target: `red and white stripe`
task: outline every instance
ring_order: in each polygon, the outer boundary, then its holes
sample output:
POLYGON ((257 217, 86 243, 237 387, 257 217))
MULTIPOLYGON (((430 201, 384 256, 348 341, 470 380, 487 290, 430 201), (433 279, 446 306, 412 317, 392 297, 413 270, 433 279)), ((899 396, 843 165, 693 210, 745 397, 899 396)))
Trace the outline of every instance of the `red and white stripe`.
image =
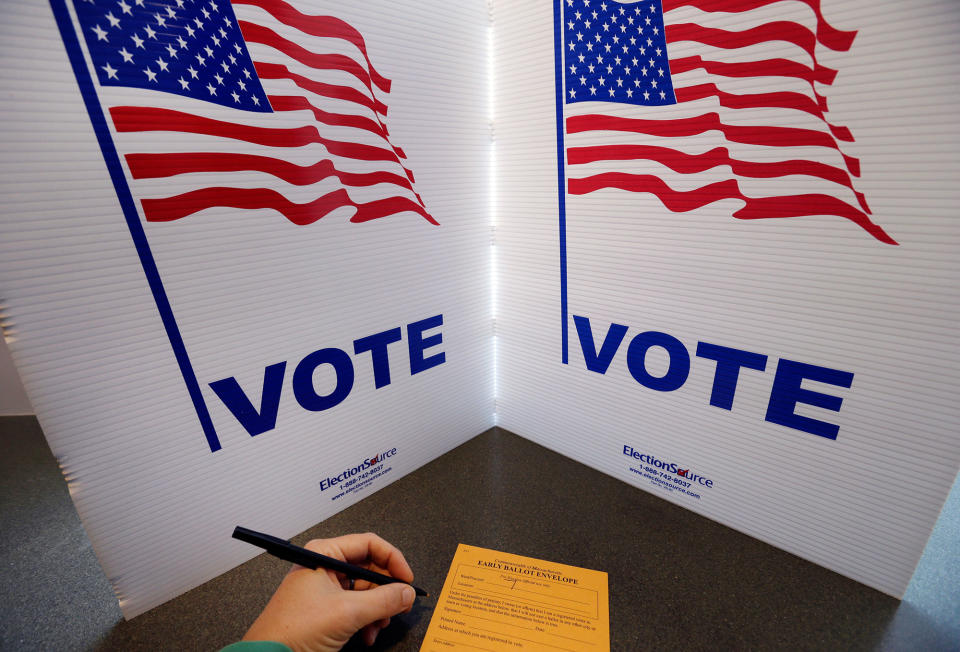
POLYGON ((867 198, 857 189, 861 161, 845 152, 854 138, 849 129, 830 120, 824 89, 832 84, 838 71, 825 63, 851 47, 856 33, 833 28, 823 17, 819 0, 663 0, 663 6, 670 65, 677 105, 658 107, 586 102, 565 106, 568 193, 578 195, 609 189, 653 194, 672 212, 690 211, 724 199, 740 200, 743 206, 732 213, 741 220, 826 215, 847 218, 884 243, 897 244, 872 218, 867 198))
POLYGON ((275 210, 297 225, 310 224, 336 211, 357 223, 400 213, 414 213, 437 225, 416 190, 404 151, 393 143, 385 122, 391 82, 372 65, 363 36, 345 21, 329 16, 307 16, 283 1, 233 0, 241 30, 274 113, 250 113, 170 94, 111 87, 100 90, 113 122, 115 140, 126 163, 135 197, 140 201, 145 220, 153 222, 177 220, 214 208, 275 210))

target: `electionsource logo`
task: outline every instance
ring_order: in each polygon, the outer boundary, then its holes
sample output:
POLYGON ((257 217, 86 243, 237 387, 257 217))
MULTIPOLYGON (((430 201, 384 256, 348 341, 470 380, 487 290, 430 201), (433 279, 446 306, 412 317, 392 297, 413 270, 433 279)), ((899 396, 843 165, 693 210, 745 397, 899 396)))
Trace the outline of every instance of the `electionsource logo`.
POLYGON ((329 477, 320 481, 321 492, 331 488, 360 473, 378 464, 388 458, 392 457, 397 453, 397 449, 394 447, 375 456, 364 460, 358 465, 345 470, 335 477, 329 477))
POLYGON ((650 455, 642 454, 629 445, 624 445, 623 450, 623 454, 634 459, 668 473, 677 475, 684 478, 690 482, 699 484, 708 488, 713 488, 713 481, 693 472, 688 468, 684 469, 679 467, 676 463, 670 463, 662 461, 650 455))

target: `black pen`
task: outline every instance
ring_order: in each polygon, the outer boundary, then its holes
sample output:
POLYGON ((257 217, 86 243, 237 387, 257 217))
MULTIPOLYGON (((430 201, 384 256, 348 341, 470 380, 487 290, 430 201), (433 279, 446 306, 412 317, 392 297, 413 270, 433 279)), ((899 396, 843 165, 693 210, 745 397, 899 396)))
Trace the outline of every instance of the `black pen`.
MULTIPOLYGON (((293 545, 289 541, 242 527, 237 525, 233 533, 233 538, 243 541, 264 549, 270 554, 281 559, 312 569, 323 568, 342 573, 351 579, 362 579, 375 584, 404 583, 400 580, 327 556, 293 545)), ((428 596, 429 594, 421 588, 411 585, 417 595, 428 596)))

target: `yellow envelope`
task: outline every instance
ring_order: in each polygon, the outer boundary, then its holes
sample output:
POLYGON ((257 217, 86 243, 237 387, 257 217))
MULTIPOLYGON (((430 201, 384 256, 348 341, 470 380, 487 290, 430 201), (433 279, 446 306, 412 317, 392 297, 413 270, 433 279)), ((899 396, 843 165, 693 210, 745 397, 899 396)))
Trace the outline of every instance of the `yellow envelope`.
POLYGON ((607 573, 460 544, 453 560, 420 652, 460 650, 528 650, 609 651, 609 613, 607 573))

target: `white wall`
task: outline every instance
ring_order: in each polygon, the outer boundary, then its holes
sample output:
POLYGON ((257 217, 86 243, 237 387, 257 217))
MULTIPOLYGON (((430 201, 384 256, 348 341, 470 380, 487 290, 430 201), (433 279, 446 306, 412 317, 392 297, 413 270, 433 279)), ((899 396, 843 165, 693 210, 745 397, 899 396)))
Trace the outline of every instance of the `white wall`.
POLYGON ((8 349, 4 340, 0 337, 0 415, 16 415, 33 414, 33 409, 26 395, 8 349))

